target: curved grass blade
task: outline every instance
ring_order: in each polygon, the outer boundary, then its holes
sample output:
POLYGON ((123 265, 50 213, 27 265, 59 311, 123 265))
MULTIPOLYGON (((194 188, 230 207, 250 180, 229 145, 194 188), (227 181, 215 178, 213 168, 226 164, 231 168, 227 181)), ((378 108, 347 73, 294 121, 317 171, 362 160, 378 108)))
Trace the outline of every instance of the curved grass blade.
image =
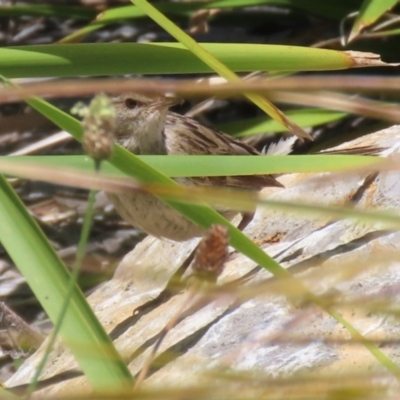
MULTIPOLYGON (((26 279, 30 287, 52 321, 57 321, 68 288, 69 274, 59 258, 36 223, 28 213, 23 204, 2 176, 0 178, 0 239, 7 251, 26 279)), ((79 288, 75 285, 60 333, 63 339, 73 354, 88 379, 96 390, 109 391, 120 391, 129 389, 132 379, 128 369, 116 351, 109 337, 105 332, 89 306, 79 288)))
POLYGON ((82 227, 81 236, 79 242, 76 256, 76 260, 73 266, 63 302, 60 309, 57 320, 46 344, 46 349, 39 365, 37 366, 34 377, 28 387, 26 396, 29 398, 37 388, 40 377, 44 369, 51 352, 56 342, 59 333, 64 322, 65 316, 68 310, 73 293, 77 284, 78 277, 82 266, 82 262, 85 254, 93 217, 95 197, 96 191, 90 191, 88 199, 88 205, 86 210, 82 227))
POLYGON ((350 42, 358 36, 362 30, 371 25, 379 19, 382 15, 395 6, 398 2, 398 0, 364 0, 356 19, 354 23, 351 31, 349 35, 348 42, 350 42))

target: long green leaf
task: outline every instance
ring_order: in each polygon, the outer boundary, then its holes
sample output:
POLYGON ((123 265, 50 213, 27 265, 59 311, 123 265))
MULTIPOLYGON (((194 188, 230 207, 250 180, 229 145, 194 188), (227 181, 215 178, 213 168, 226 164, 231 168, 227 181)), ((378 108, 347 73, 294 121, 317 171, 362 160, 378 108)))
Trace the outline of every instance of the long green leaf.
MULTIPOLYGON (((0 175, 0 239, 5 248, 26 279, 30 287, 52 321, 56 322, 67 291, 69 279, 69 274, 40 229, 29 214, 23 204, 5 180, 0 175)), ((110 339, 91 310, 79 288, 75 285, 60 333, 63 339, 74 355, 78 363, 95 389, 103 391, 126 390, 130 387, 131 377, 129 371, 112 344, 110 339)))
MULTIPOLYGON (((360 168, 379 168, 379 164, 385 161, 380 158, 371 156, 337 155, 263 156, 213 156, 209 155, 199 156, 185 156, 137 156, 142 160, 154 168, 162 171, 166 176, 173 177, 233 176, 238 175, 275 174, 300 172, 304 173, 319 172, 337 172, 360 168)), ((92 160, 86 156, 20 156, 16 157, 2 156, 0 160, 6 158, 9 162, 35 164, 49 167, 60 166, 79 168, 83 170, 92 170, 92 160)), ((101 169, 105 172, 123 176, 120 171, 108 162, 103 162, 101 169)))
MULTIPOLYGON (((48 45, 9 47, 0 49, 0 73, 8 78, 44 77, 53 76, 103 75, 118 74, 169 74, 192 73, 208 73, 214 71, 178 43, 105 43, 104 44, 48 45)), ((354 67, 354 61, 350 55, 339 51, 304 47, 272 45, 246 44, 224 44, 202 43, 203 47, 232 70, 238 72, 262 70, 284 71, 288 72, 314 70, 339 70, 354 67)))

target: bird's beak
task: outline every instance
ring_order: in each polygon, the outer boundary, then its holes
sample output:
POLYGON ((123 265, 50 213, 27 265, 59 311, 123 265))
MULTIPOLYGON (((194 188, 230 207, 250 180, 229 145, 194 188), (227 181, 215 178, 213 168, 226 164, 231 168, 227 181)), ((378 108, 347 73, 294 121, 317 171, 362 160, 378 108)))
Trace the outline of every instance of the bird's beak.
POLYGON ((158 109, 163 109, 167 108, 167 109, 171 107, 179 104, 183 104, 184 100, 179 98, 173 97, 168 97, 161 99, 152 104, 152 106, 158 109))
POLYGON ((164 103, 168 108, 169 108, 176 105, 182 105, 184 102, 184 100, 179 98, 173 97, 166 97, 164 103))

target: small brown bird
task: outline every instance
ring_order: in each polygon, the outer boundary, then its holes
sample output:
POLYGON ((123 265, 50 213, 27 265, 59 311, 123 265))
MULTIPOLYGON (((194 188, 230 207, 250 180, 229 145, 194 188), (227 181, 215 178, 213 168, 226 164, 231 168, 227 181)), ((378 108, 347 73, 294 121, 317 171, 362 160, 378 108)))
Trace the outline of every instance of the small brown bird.
MULTIPOLYGON (((113 98, 112 103, 116 111, 116 140, 121 146, 138 155, 261 155, 256 149, 221 132, 202 125, 194 119, 168 111, 170 107, 178 103, 177 99, 131 93, 113 98)), ((108 193, 108 197, 112 201, 122 218, 136 227, 156 237, 162 237, 178 241, 184 241, 203 234, 204 229, 196 225, 155 197, 150 195, 139 193, 120 194, 108 193)), ((186 185, 225 186, 258 191, 267 186, 283 187, 272 175, 254 175, 248 176, 185 178, 175 179, 180 183, 186 185)), ((217 210, 228 219, 233 218, 238 212, 217 210)))

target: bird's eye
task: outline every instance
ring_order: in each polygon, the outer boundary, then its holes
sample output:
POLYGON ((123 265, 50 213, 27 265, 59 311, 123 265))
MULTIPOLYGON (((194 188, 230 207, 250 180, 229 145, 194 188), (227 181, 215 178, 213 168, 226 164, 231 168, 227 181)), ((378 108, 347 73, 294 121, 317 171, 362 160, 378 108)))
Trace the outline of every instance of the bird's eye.
POLYGON ((137 101, 131 98, 127 98, 125 101, 125 106, 129 109, 133 109, 137 107, 138 103, 137 101))

